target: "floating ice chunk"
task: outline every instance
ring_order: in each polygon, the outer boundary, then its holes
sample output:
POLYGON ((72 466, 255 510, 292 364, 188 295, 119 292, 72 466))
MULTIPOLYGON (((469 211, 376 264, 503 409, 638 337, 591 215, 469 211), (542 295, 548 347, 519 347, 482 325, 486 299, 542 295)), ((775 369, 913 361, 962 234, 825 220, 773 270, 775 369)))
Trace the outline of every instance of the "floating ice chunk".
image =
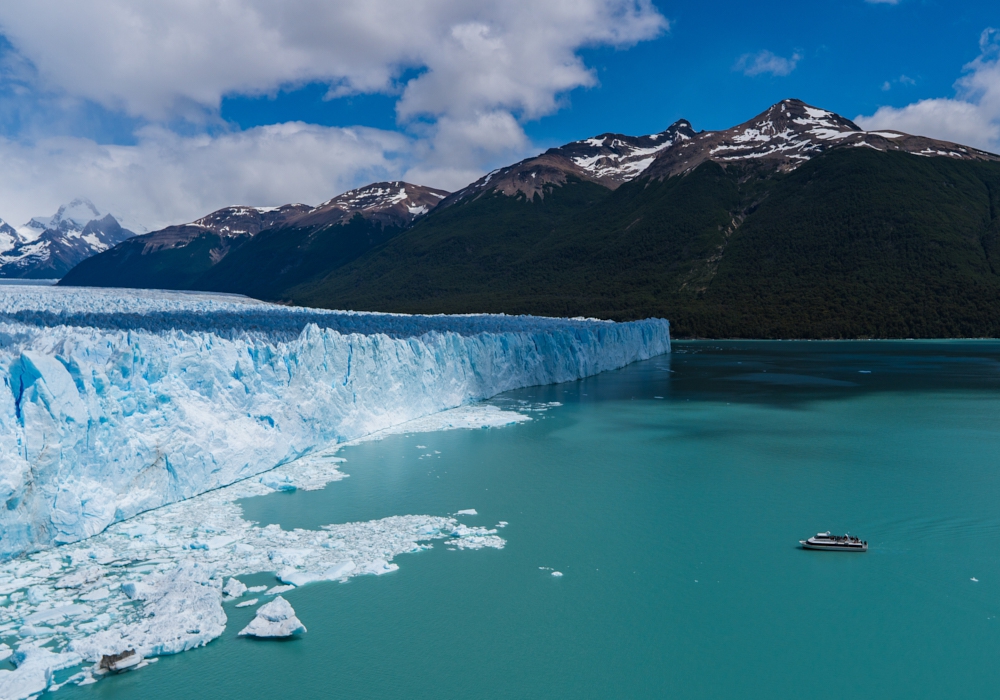
POLYGON ((559 577, 563 577, 563 573, 559 571, 552 571, 551 576, 559 578, 559 577))
POLYGON ((239 608, 250 607, 257 604, 259 599, 257 598, 253 598, 246 601, 242 602, 236 604, 235 607, 239 608))
POLYGON ((423 445, 417 445, 416 448, 419 449, 427 449, 427 447, 423 445))
POLYGON ((323 574, 323 578, 327 580, 336 580, 346 578, 349 574, 355 570, 356 566, 353 562, 347 561, 335 565, 327 569, 323 574))
POLYGON ((279 585, 273 587, 266 591, 265 595, 272 596, 276 595, 293 590, 296 587, 292 585, 279 585))
POLYGON ((45 609, 23 617, 23 622, 28 625, 33 625, 44 622, 52 623, 60 621, 65 618, 77 616, 91 612, 91 608, 83 604, 71 604, 45 609))
POLYGON ((47 590, 41 586, 33 586, 27 589, 27 598, 30 605, 37 605, 47 599, 47 590))
POLYGON ((5 643, 0 643, 0 661, 3 661, 9 658, 13 652, 11 648, 5 643))
POLYGON ((382 575, 388 573, 398 570, 398 564, 390 563, 383 559, 378 559, 374 561, 365 563, 359 567, 359 571, 364 574, 382 575))
POLYGON ((306 548, 289 548, 275 549, 268 552, 268 557, 273 563, 281 565, 282 564, 293 567, 302 565, 306 561, 313 559, 313 550, 306 548))
POLYGON ((121 584, 121 591, 131 600, 142 599, 149 589, 148 585, 142 582, 126 582, 121 584))
POLYGON ((466 515, 471 516, 479 515, 476 509, 468 509, 464 510, 456 511, 455 515, 460 516, 466 515))
POLYGON ((506 521, 499 521, 495 527, 501 529, 506 527, 509 523, 506 521))
POLYGON ((160 576, 137 591, 136 599, 142 601, 141 616, 134 622, 106 629, 91 636, 73 640, 68 647, 90 661, 98 661, 103 655, 120 653, 131 648, 143 657, 177 653, 203 645, 221 635, 225 628, 226 618, 221 602, 222 597, 212 568, 188 561, 160 576))
POLYGON ((55 584, 55 588, 79 588, 87 584, 93 583, 100 579, 103 575, 103 571, 100 567, 94 566, 90 566, 78 570, 59 579, 55 584))
POLYGON ((224 586, 223 593, 230 598, 239 598, 248 591, 248 587, 236 578, 231 577, 224 586))
POLYGON ((238 539, 234 536, 226 535, 221 535, 208 539, 205 543, 209 549, 220 549, 232 544, 238 539))
POLYGON ((284 583, 296 587, 317 581, 323 579, 323 575, 319 573, 298 571, 294 569, 286 569, 279 573, 278 579, 284 583))
POLYGON ((103 600, 109 597, 110 591, 107 586, 101 586, 80 596, 80 599, 88 601, 96 601, 103 600))
POLYGON ((266 591, 269 587, 266 585, 259 585, 257 586, 252 586, 247 588, 247 592, 252 593, 258 593, 266 591))
POLYGON ((16 667, 14 671, 0 670, 0 698, 7 700, 23 700, 40 694, 52 685, 53 675, 56 671, 76 665, 81 662, 80 656, 72 652, 56 653, 42 647, 22 645, 11 657, 16 667))
POLYGON ((978 579, 974 577, 973 576, 970 580, 973 582, 978 582, 978 579))
POLYGON ((254 619, 238 634, 242 636, 251 636, 261 638, 282 638, 306 632, 306 628, 296 616, 292 607, 284 598, 279 595, 275 599, 259 608, 254 619))

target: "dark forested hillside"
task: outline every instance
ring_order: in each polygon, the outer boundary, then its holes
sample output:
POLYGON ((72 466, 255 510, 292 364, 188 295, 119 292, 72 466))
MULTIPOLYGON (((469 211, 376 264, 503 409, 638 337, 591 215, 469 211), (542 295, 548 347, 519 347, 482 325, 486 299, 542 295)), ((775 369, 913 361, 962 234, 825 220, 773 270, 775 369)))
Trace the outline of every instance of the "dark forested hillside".
POLYGON ((202 274, 193 284, 195 288, 212 291, 236 292, 264 299, 280 298, 289 287, 315 278, 338 268, 403 231, 400 226, 386 226, 357 214, 347 222, 328 225, 318 229, 298 227, 266 230, 253 237, 202 274))
POLYGON ((133 238, 78 265, 60 284, 182 288, 244 293, 264 299, 328 308, 419 313, 493 312, 631 319, 653 316, 669 318, 678 337, 811 338, 1000 336, 1000 156, 958 144, 892 131, 865 131, 848 119, 797 100, 784 100, 746 122, 721 131, 697 131, 682 119, 661 133, 638 137, 609 133, 574 142, 496 170, 452 194, 404 182, 373 183, 312 208, 299 204, 275 208, 230 207, 189 224, 133 238))
POLYGON ((610 192, 579 181, 549 188, 544 198, 485 197, 434 213, 408 231, 321 280, 294 288, 280 296, 296 303, 341 308, 428 313, 484 311, 552 315, 589 315, 620 319, 659 316, 670 318, 678 336, 737 337, 946 337, 1000 335, 1000 164, 853 148, 830 151, 785 175, 759 165, 704 163, 688 174, 660 180, 641 178, 610 192))

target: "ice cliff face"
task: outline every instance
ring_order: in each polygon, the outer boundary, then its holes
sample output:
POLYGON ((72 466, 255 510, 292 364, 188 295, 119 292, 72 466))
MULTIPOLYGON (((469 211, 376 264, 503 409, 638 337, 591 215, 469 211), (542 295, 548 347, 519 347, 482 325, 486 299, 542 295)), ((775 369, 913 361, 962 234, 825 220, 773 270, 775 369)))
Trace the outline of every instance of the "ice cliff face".
POLYGON ((399 423, 519 387, 577 379, 669 351, 669 323, 656 319, 632 323, 494 316, 425 317, 331 312, 273 306, 245 300, 196 294, 8 286, 0 294, 0 558, 97 534, 115 521, 266 471, 326 444, 350 440, 399 423))

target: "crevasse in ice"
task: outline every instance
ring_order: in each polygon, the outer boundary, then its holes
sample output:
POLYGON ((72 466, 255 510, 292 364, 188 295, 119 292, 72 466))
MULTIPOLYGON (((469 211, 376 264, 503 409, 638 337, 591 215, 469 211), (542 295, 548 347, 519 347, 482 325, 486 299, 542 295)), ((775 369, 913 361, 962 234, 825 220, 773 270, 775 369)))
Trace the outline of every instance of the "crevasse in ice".
POLYGON ((520 387, 577 379, 669 351, 669 324, 660 318, 623 324, 591 320, 501 316, 414 316, 336 312, 278 306, 218 295, 63 288, 3 287, 0 296, 0 558, 95 535, 115 521, 264 472, 328 444, 347 441, 413 419, 520 387))

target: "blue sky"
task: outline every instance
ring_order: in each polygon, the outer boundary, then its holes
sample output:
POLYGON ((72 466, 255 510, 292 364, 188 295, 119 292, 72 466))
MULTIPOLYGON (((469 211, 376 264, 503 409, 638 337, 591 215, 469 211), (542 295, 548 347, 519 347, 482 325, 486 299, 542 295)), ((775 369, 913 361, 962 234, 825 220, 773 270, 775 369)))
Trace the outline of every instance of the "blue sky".
MULTIPOLYGON (((671 3, 660 1, 653 4, 671 21, 671 29, 655 39, 626 48, 582 49, 581 54, 600 79, 600 86, 572 90, 558 113, 525 123, 525 130, 538 144, 559 144, 609 131, 633 134, 657 132, 682 117, 691 121, 696 129, 722 129, 746 120, 784 98, 796 97, 849 117, 873 113, 883 105, 902 107, 923 98, 951 97, 963 66, 979 56, 979 37, 986 27, 1000 27, 1000 4, 993 2, 944 3, 912 1, 895 4, 863 2, 805 3, 791 11, 789 2, 671 3), (789 75, 760 74, 751 77, 734 68, 741 56, 766 50, 785 58, 802 55, 789 75)), ((222 104, 222 117, 243 128, 295 118, 338 127, 362 123, 387 129, 396 127, 393 96, 383 94, 323 102, 324 86, 312 85, 282 92, 273 98, 228 97, 222 104)))
POLYGON ((490 169, 558 144, 608 131, 649 134, 685 117, 698 129, 721 129, 748 119, 784 97, 797 97, 875 128, 893 127, 997 150, 1000 146, 1000 69, 998 65, 1000 6, 995 2, 948 3, 933 1, 798 3, 756 2, 677 3, 643 0, 408 0, 237 0, 196 3, 168 0, 147 7, 123 0, 39 0, 29 5, 0 7, 0 216, 17 224, 79 194, 149 227, 189 219, 226 204, 314 203, 373 179, 402 178, 452 189, 490 169))

